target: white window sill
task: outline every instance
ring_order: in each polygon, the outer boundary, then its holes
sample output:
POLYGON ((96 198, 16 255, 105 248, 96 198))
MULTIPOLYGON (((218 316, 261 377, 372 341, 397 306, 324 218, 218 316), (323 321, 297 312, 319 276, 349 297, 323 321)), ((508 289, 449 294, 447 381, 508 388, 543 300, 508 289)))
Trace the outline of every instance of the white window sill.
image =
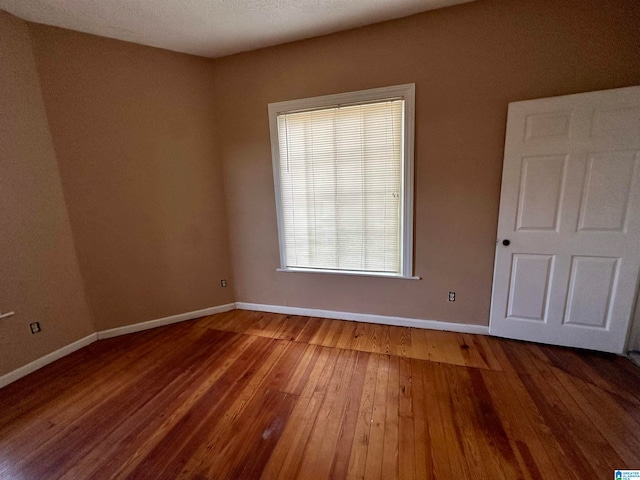
POLYGON ((337 270, 310 269, 300 268, 278 268, 277 272, 300 273, 315 273, 339 275, 345 275, 354 276, 388 278, 410 280, 419 280, 422 278, 418 276, 404 276, 395 274, 385 273, 365 272, 359 271, 337 270))

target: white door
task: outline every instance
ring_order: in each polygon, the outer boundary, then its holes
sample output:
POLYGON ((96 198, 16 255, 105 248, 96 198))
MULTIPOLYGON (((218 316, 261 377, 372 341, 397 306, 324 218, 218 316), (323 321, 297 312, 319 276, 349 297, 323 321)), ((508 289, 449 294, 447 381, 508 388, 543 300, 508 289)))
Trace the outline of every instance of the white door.
POLYGON ((491 335, 619 353, 623 352, 635 298, 640 262, 640 86, 513 103, 509 104, 490 323, 491 335))

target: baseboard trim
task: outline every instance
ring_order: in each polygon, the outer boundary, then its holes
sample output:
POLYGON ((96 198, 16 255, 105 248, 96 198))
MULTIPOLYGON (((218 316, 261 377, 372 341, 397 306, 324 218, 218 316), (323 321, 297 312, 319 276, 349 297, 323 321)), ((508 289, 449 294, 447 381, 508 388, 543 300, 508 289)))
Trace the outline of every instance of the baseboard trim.
POLYGON ((184 321, 190 320, 206 316, 233 310, 237 307, 235 303, 227 304, 179 314, 139 323, 102 331, 97 332, 98 338, 100 340, 119 336, 142 331, 184 321))
POLYGON ((402 317, 336 311, 284 306, 259 304, 243 302, 236 302, 236 308, 243 310, 252 310, 265 312, 317 317, 361 322, 418 328, 465 333, 489 335, 489 326, 465 324, 432 320, 426 320, 402 317))
POLYGON ((63 347, 33 361, 28 364, 18 368, 0 377, 0 388, 1 388, 49 364, 74 352, 94 342, 99 338, 96 332, 89 335, 63 347))
POLYGON ((213 314, 234 310, 236 307, 235 303, 227 304, 194 311, 170 316, 158 319, 121 327, 97 332, 63 347, 0 377, 0 388, 5 386, 47 365, 96 341, 146 330, 175 323, 194 319, 213 314))
POLYGON ((0 388, 5 386, 55 361, 80 349, 98 340, 106 339, 159 327, 237 309, 306 316, 380 324, 476 334, 489 334, 489 326, 474 325, 400 317, 316 309, 251 303, 245 302, 236 302, 170 316, 158 319, 97 332, 76 341, 6 374, 0 377, 0 388))

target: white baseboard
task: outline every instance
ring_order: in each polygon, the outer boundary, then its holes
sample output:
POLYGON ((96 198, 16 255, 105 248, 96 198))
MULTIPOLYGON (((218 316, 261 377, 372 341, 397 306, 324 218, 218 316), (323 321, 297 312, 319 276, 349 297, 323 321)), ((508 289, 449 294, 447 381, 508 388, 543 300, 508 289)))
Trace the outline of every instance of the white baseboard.
POLYGON ((0 388, 1 388, 43 367, 88 345, 96 341, 99 338, 95 332, 87 336, 50 353, 30 363, 8 373, 0 377, 0 388))
POLYGON ((234 310, 236 307, 235 303, 232 303, 175 315, 158 319, 112 329, 97 332, 90 335, 48 354, 28 364, 10 372, 0 377, 0 388, 5 386, 57 360, 98 340, 109 338, 150 329, 183 321, 194 319, 213 314, 234 310))
POLYGON ((139 323, 102 331, 97 332, 98 339, 105 339, 128 334, 146 330, 184 321, 190 320, 206 316, 233 310, 237 307, 235 303, 227 304, 179 314, 139 323))
POLYGON ((489 326, 484 326, 400 317, 314 309, 295 307, 237 302, 170 316, 158 319, 97 332, 76 341, 0 377, 0 388, 5 386, 65 356, 96 341, 146 330, 158 327, 237 309, 334 319, 419 328, 465 333, 482 334, 489 334, 489 326))
POLYGON ((326 318, 380 324, 447 331, 463 333, 483 334, 489 335, 489 326, 464 324, 432 320, 426 320, 402 317, 388 316, 337 311, 295 307, 236 302, 236 308, 243 310, 251 310, 275 313, 326 318))

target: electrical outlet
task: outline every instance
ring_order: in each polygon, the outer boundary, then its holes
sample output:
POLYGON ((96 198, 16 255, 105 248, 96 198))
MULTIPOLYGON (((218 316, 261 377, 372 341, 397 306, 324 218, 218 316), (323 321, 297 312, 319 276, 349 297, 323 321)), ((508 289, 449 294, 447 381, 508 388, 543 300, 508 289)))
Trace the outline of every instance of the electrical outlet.
POLYGON ((220 281, 221 287, 227 287, 227 281, 226 279, 223 279, 220 281))
POLYGON ((33 334, 37 333, 41 331, 41 328, 39 322, 35 322, 30 324, 31 333, 33 334))
POLYGON ((451 302, 455 302, 455 298, 456 296, 455 292, 451 291, 448 294, 448 301, 451 302))

